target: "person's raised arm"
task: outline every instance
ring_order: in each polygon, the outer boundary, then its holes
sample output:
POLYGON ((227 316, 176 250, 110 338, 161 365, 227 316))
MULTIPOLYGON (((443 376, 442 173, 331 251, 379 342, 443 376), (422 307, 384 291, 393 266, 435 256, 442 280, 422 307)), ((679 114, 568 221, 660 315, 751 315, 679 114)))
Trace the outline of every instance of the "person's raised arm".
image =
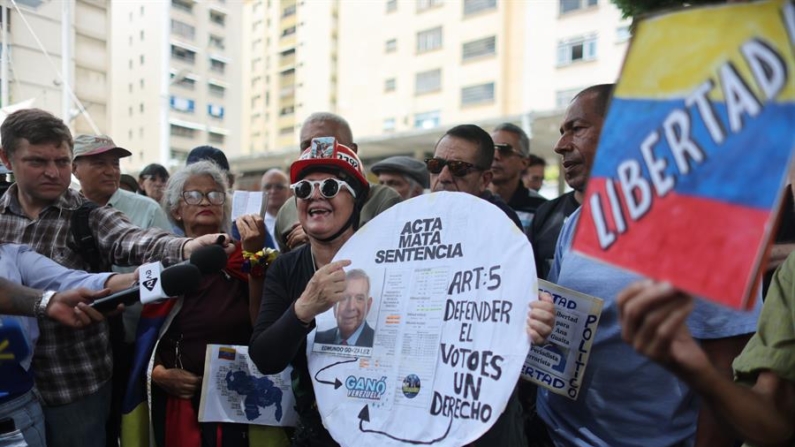
POLYGON ((713 364, 713 360, 690 334, 685 322, 693 307, 693 299, 664 283, 641 281, 630 286, 621 293, 618 298, 623 339, 638 351, 670 370, 697 392, 720 424, 719 428, 725 433, 733 433, 757 446, 790 445, 795 433, 795 384, 768 371, 761 372, 752 388, 735 383, 718 367, 713 364))

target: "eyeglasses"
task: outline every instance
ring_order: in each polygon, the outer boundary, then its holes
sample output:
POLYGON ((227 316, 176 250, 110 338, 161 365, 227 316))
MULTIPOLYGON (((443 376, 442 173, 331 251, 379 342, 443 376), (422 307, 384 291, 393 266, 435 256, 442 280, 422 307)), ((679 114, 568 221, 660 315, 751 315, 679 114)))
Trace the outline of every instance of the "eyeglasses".
POLYGON ((183 192, 182 197, 186 204, 191 205, 199 205, 203 200, 206 197, 208 201, 211 205, 221 205, 225 203, 226 193, 222 191, 212 191, 205 193, 195 190, 183 192))
POLYGON ((274 190, 279 191, 286 190, 289 186, 283 183, 270 183, 262 186, 262 190, 265 191, 274 190))
POLYGON ((290 186, 293 190, 296 197, 300 199, 306 199, 311 196, 314 188, 318 188, 322 196, 327 199, 333 199, 339 192, 342 187, 346 188, 355 199, 357 194, 347 182, 333 178, 328 178, 323 180, 302 180, 291 185, 290 186))
POLYGON ((496 150, 500 152, 501 156, 505 156, 514 155, 522 156, 523 155, 519 152, 514 150, 511 144, 495 144, 494 146, 496 150))
POLYGON ((439 174, 446 165, 453 176, 460 177, 466 176, 468 174, 473 170, 482 170, 484 169, 468 162, 453 160, 448 160, 440 158, 427 158, 425 161, 428 171, 432 174, 439 174))

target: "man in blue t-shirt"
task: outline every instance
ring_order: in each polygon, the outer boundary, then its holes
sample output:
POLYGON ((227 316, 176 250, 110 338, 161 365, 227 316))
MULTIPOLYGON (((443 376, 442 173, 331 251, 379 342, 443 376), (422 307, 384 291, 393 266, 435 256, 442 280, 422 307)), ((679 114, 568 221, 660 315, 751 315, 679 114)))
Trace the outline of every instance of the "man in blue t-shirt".
MULTIPOLYGON (((548 280, 560 285, 604 300, 604 306, 595 334, 589 361, 586 367, 578 400, 573 400, 539 389, 537 410, 556 445, 615 447, 635 446, 654 447, 685 446, 731 446, 731 440, 726 438, 705 409, 700 409, 699 402, 692 390, 668 371, 636 352, 622 340, 616 298, 622 289, 641 278, 637 275, 585 257, 571 251, 572 238, 580 213, 578 208, 563 225, 548 280)), ((612 86, 593 86, 579 93, 568 107, 561 129, 561 137, 555 149, 562 157, 565 179, 575 190, 584 191, 595 154, 612 86)), ((759 310, 749 313, 736 312, 700 301, 688 321, 688 327, 695 338, 699 340, 713 363, 727 375, 731 376, 731 361, 740 351, 755 328, 759 310)))
POLYGON ((0 445, 15 445, 11 441, 23 441, 30 446, 45 446, 44 417, 38 400, 33 391, 35 373, 31 369, 31 360, 39 333, 37 318, 51 318, 68 327, 81 328, 95 321, 103 321, 103 315, 86 305, 93 300, 108 293, 105 289, 119 290, 132 285, 135 273, 121 275, 106 273, 92 274, 68 269, 22 245, 0 243, 0 339, 9 341, 0 360, 0 422, 12 422, 16 432, 0 433, 0 445))

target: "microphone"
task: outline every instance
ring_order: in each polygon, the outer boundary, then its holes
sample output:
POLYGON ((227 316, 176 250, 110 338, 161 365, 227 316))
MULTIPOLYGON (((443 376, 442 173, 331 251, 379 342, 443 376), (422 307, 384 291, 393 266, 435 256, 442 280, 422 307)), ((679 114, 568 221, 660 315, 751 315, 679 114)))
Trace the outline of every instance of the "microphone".
POLYGON ((175 265, 191 264, 197 267, 202 275, 215 273, 226 267, 228 257, 221 245, 208 245, 199 248, 193 251, 189 259, 175 265))
MULTIPOLYGON (((181 295, 192 292, 198 287, 202 274, 198 267, 192 264, 187 264, 183 263, 163 269, 159 276, 160 283, 158 296, 149 299, 145 302, 150 302, 181 295)), ((120 291, 95 301, 89 306, 101 312, 109 312, 117 308, 118 304, 122 304, 129 305, 141 301, 141 286, 139 285, 120 291)), ((150 288, 145 284, 149 281, 145 281, 143 286, 150 288)), ((154 290, 153 286, 150 290, 154 290)))

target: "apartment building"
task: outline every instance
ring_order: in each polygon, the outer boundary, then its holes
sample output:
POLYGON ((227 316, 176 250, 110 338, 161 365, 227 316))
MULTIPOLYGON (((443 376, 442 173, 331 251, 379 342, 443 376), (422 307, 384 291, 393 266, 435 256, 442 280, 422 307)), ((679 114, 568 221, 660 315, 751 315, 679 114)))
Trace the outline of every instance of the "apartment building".
POLYGON ((243 92, 243 147, 245 152, 254 156, 265 153, 295 153, 301 121, 297 119, 315 111, 336 110, 337 44, 338 1, 254 0, 245 0, 243 18, 243 53, 244 57, 243 92))
POLYGON ((240 152, 241 76, 241 2, 214 0, 203 2, 191 0, 166 0, 155 2, 112 2, 112 86, 113 90, 111 135, 115 141, 134 152, 126 167, 135 171, 150 163, 157 162, 172 168, 182 164, 191 148, 206 144, 222 148, 230 157, 240 152))
POLYGON ((269 142, 250 140, 250 154, 233 163, 238 170, 254 174, 272 166, 286 166, 297 156, 295 131, 311 112, 326 110, 341 114, 350 122, 365 164, 396 153, 421 157, 429 153, 444 130, 460 123, 477 123, 488 129, 507 120, 523 126, 533 136, 532 151, 554 160, 553 148, 563 110, 575 93, 588 85, 616 81, 629 38, 629 23, 609 0, 417 0, 329 1, 261 0, 269 14, 263 23, 270 34, 270 45, 261 49, 270 72, 255 76, 270 80, 269 94, 250 92, 269 105, 250 120, 244 116, 244 123, 256 123, 251 133, 268 134, 269 142), (282 109, 281 70, 285 70, 294 81, 293 108, 282 109), (296 25, 296 46, 277 46, 285 30, 296 25), (279 64, 284 60, 291 61, 286 67, 279 64))
POLYGON ((31 106, 46 110, 64 119, 74 133, 92 133, 96 129, 101 132, 107 132, 110 120, 108 67, 110 58, 107 38, 109 27, 108 2, 100 0, 66 0, 55 2, 46 2, 39 0, 16 0, 16 7, 9 1, 3 2, 8 14, 8 26, 3 29, 7 32, 8 56, 7 60, 8 80, 8 103, 3 106, 32 100, 31 106), (65 86, 69 87, 87 114, 83 112, 65 86), (67 54, 64 68, 62 54, 67 54))

